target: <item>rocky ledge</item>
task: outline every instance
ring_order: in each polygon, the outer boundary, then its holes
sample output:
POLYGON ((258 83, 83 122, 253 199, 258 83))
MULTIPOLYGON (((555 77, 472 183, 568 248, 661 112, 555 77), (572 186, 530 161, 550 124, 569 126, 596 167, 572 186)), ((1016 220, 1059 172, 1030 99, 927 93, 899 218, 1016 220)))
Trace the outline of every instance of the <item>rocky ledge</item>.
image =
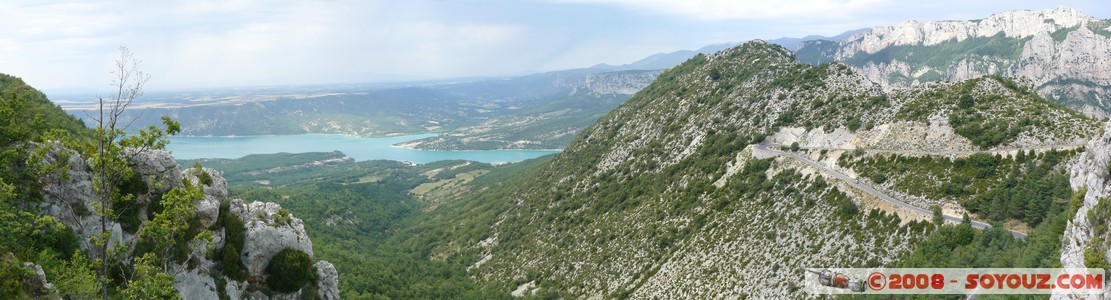
MULTIPOLYGON (((193 244, 187 261, 173 264, 174 287, 184 299, 218 299, 222 294, 234 299, 301 299, 306 289, 302 288, 290 293, 279 293, 266 286, 267 267, 278 253, 288 249, 304 252, 311 258, 313 254, 312 243, 305 230, 303 221, 276 203, 260 202, 246 203, 239 199, 228 199, 227 183, 220 172, 206 168, 189 168, 183 171, 168 152, 154 150, 141 152, 129 152, 130 166, 148 187, 150 192, 136 196, 135 202, 141 204, 138 215, 147 216, 152 200, 173 188, 184 186, 183 179, 193 186, 203 185, 204 197, 196 202, 195 218, 200 229, 210 231, 217 250, 213 255, 206 255, 205 247, 193 244), (245 279, 239 280, 227 277, 221 269, 224 257, 218 254, 228 243, 230 226, 224 226, 219 220, 235 217, 242 222, 242 245, 237 259, 246 273, 245 279)), ((65 166, 65 175, 55 174, 41 177, 43 200, 40 204, 41 211, 56 218, 81 237, 83 249, 88 249, 88 238, 99 233, 101 219, 93 211, 96 198, 89 163, 74 151, 56 143, 44 145, 50 147, 43 159, 45 163, 65 166)), ((317 260, 310 270, 316 274, 316 283, 305 286, 315 286, 315 292, 322 299, 339 299, 338 274, 331 263, 317 260)), ((128 247, 123 261, 130 261, 139 242, 136 233, 140 229, 114 221, 107 221, 107 229, 112 232, 112 241, 128 247)), ((138 228, 144 226, 147 218, 140 218, 138 228)))

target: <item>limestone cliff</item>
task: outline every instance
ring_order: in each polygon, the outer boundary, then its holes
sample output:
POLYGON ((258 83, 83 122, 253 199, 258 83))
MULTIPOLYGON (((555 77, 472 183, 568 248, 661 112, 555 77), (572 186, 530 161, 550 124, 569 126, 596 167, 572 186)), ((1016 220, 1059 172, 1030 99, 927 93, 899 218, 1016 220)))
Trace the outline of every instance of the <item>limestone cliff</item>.
MULTIPOLYGON (((1109 168, 1111 160, 1111 133, 1105 129, 1104 133, 1090 141, 1086 146, 1086 151, 1072 160, 1069 165, 1070 185, 1075 190, 1086 190, 1082 201, 1076 209, 1075 215, 1071 217, 1063 235, 1061 250, 1061 261, 1062 267, 1069 268, 1100 267, 1088 265, 1090 260, 1102 259, 1106 262, 1111 255, 1111 251, 1103 250, 1088 254, 1090 258, 1086 256, 1085 252, 1111 241, 1111 237, 1105 232, 1096 231, 1097 223, 1107 221, 1092 218, 1101 213, 1106 214, 1106 203, 1102 204, 1111 193, 1111 172, 1109 168)), ((1111 123, 1107 123, 1107 127, 1111 129, 1111 123)))
MULTIPOLYGON (((173 263, 174 287, 184 299, 217 299, 222 293, 233 299, 301 299, 304 289, 286 294, 275 292, 264 293, 267 267, 275 255, 285 249, 299 250, 313 256, 312 244, 301 220, 274 203, 245 203, 238 199, 228 199, 227 183, 220 172, 212 169, 189 168, 183 171, 168 152, 153 150, 142 152, 129 152, 130 161, 129 166, 149 188, 149 192, 138 195, 135 200, 140 205, 137 212, 139 223, 123 221, 105 221, 113 238, 109 243, 127 246, 123 261, 128 262, 141 241, 136 234, 146 223, 146 216, 155 209, 151 204, 172 188, 184 186, 183 179, 193 186, 203 186, 204 198, 195 202, 196 210, 195 218, 200 230, 208 230, 214 235, 215 250, 227 247, 231 227, 218 224, 219 219, 235 217, 242 221, 242 247, 238 258, 246 272, 245 281, 225 277, 221 271, 221 255, 207 255, 203 245, 188 245, 188 260, 173 263)), ((43 200, 39 206, 43 213, 55 217, 79 236, 84 250, 89 248, 89 237, 99 234, 101 218, 94 213, 95 194, 92 182, 93 175, 87 161, 75 152, 56 143, 45 145, 51 148, 43 158, 45 162, 66 166, 64 176, 60 174, 49 175, 41 177, 43 200)), ((338 275, 333 265, 325 261, 319 261, 312 267, 317 275, 316 293, 324 299, 338 299, 338 275)))
POLYGON ((798 51, 825 58, 807 62, 843 61, 871 80, 889 88, 902 87, 940 80, 950 81, 963 80, 991 74, 1019 78, 1035 86, 1039 94, 1058 103, 1075 108, 1091 116, 1105 116, 1111 107, 1111 22, 1094 18, 1072 8, 1060 7, 1053 9, 1034 11, 1023 10, 1000 13, 981 20, 957 21, 908 21, 895 26, 879 26, 840 42, 831 51, 829 42, 810 42, 802 46, 798 51))

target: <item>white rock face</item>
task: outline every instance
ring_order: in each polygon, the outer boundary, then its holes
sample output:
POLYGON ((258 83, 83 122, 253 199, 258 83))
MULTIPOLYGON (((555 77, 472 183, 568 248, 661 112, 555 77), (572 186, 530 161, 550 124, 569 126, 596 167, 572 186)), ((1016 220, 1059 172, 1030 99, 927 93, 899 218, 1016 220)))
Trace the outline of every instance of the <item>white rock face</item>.
POLYGON ((769 143, 787 145, 798 142, 801 147, 843 149, 862 149, 866 148, 894 150, 939 151, 971 151, 977 149, 968 139, 955 133, 945 117, 932 117, 928 123, 903 121, 880 125, 870 130, 860 130, 855 133, 851 132, 845 128, 838 128, 827 134, 822 128, 814 128, 808 131, 804 128, 795 127, 783 128, 768 139, 769 143))
POLYGON ((213 278, 210 274, 203 274, 200 268, 177 273, 174 278, 174 286, 183 299, 218 299, 217 287, 213 278))
POLYGON ((141 153, 136 153, 130 149, 124 153, 130 158, 129 166, 136 172, 142 175, 149 187, 160 193, 166 192, 176 187, 181 187, 182 172, 171 154, 162 150, 148 150, 141 153))
MULTIPOLYGON (((1066 268, 1084 267, 1083 251, 1092 237, 1091 225, 1087 218, 1088 211, 1101 199, 1111 195, 1111 184, 1108 180, 1109 176, 1108 163, 1111 159, 1111 131, 1105 131, 1104 135, 1089 142, 1085 151, 1070 161, 1068 168, 1070 179, 1070 185, 1075 191, 1086 187, 1087 191, 1084 197, 1083 205, 1071 219, 1065 230, 1061 250, 1061 258, 1062 266, 1066 268)), ((1111 129, 1111 122, 1106 125, 1111 129)))
POLYGON ((534 295, 537 288, 538 288, 535 281, 530 281, 519 286, 511 292, 511 296, 516 297, 522 297, 528 295, 534 295))
POLYGON ((582 91, 594 94, 617 94, 630 95, 634 94, 650 84, 660 72, 658 71, 648 71, 644 72, 624 73, 608 73, 592 74, 586 75, 580 87, 576 86, 575 91, 582 91))
POLYGON ((225 292, 229 297, 231 299, 243 299, 240 291, 246 289, 245 285, 241 286, 240 282, 229 280, 225 288, 225 292))
POLYGON ((1062 28, 1072 27, 1095 20, 1095 19, 1075 9, 1063 7, 1053 9, 1034 11, 1022 10, 999 13, 982 20, 962 21, 908 21, 896 26, 876 26, 869 32, 852 37, 847 41, 854 41, 848 49, 847 53, 862 51, 868 53, 876 53, 889 46, 904 45, 934 45, 955 39, 959 41, 972 37, 990 37, 1001 33, 1006 37, 1023 38, 1041 34, 1047 34, 1062 28), (1051 19, 1052 23, 1044 22, 1051 19))
MULTIPOLYGON (((205 168, 200 171, 208 174, 212 181, 212 185, 202 185, 205 195, 203 200, 196 202, 196 215, 204 227, 210 227, 218 221, 220 203, 226 200, 227 196, 227 183, 220 172, 209 168, 205 168)), ((198 171, 193 168, 188 168, 185 173, 189 177, 191 182, 194 186, 198 185, 199 179, 195 176, 199 175, 198 171)))
POLYGON ((1029 39, 1021 43, 1021 52, 1017 58, 988 55, 953 57, 954 63, 940 70, 924 65, 911 65, 899 57, 853 66, 856 70, 872 81, 879 83, 887 89, 925 83, 916 78, 932 72, 938 74, 940 78, 923 79, 956 81, 996 74, 1020 79, 1035 87, 1039 94, 1052 100, 1075 102, 1072 106, 1088 115, 1104 117, 1111 106, 1111 37, 1093 32, 1089 27, 1098 28, 1104 23, 1075 9, 1061 7, 1053 9, 1034 11, 1023 10, 1000 13, 981 20, 961 21, 910 21, 894 26, 879 26, 840 42, 833 60, 845 61, 860 53, 873 54, 893 46, 929 46, 976 37, 993 37, 998 35, 1016 39, 1029 39), (1062 37, 1055 39, 1051 34, 1062 29, 1072 30, 1062 37))
POLYGON ((318 294, 322 300, 333 300, 340 299, 338 284, 338 273, 335 268, 334 265, 326 261, 319 261, 313 265, 318 278, 317 286, 318 294))
POLYGON ((244 244, 241 253, 242 262, 247 266, 247 270, 251 276, 261 276, 273 256, 285 249, 290 248, 302 251, 312 256, 312 243, 305 231, 303 221, 291 216, 288 223, 279 215, 280 205, 267 202, 255 202, 246 204, 238 199, 230 201, 229 212, 237 216, 244 221, 246 231, 244 235, 244 244))

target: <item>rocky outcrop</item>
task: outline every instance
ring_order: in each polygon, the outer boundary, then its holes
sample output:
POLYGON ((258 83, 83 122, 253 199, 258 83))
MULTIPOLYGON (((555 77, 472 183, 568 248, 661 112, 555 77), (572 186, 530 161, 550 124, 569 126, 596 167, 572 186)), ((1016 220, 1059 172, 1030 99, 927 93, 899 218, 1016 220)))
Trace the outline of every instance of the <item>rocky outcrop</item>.
MULTIPOLYGON (((137 195, 134 200, 142 223, 132 232, 139 232, 150 213, 149 203, 156 197, 184 184, 183 179, 191 186, 203 186, 204 197, 196 202, 195 218, 201 229, 210 231, 214 237, 213 242, 217 250, 226 246, 226 228, 216 225, 221 217, 221 203, 228 203, 228 212, 244 222, 243 245, 239 260, 247 268, 248 281, 237 281, 223 276, 220 262, 209 258, 220 256, 207 254, 208 247, 199 241, 191 243, 187 262, 173 263, 171 273, 175 275, 174 287, 184 299, 218 299, 222 293, 233 299, 250 298, 301 299, 300 291, 290 294, 265 295, 257 291, 263 290, 266 276, 265 270, 273 256, 284 249, 291 248, 313 255, 312 244, 305 230, 303 221, 277 204, 260 202, 246 203, 238 199, 228 200, 227 183, 220 172, 205 168, 188 168, 183 171, 168 152, 157 150, 142 151, 124 151, 130 166, 149 188, 149 193, 137 195), (227 282, 222 288, 217 282, 227 282)), ((64 174, 48 174, 41 177, 43 200, 40 204, 41 211, 60 220, 80 237, 83 249, 89 249, 89 238, 100 233, 102 219, 93 212, 96 195, 93 188, 93 174, 86 161, 77 153, 57 143, 48 143, 37 147, 49 147, 42 157, 44 163, 58 167, 64 174)), ((319 261, 311 271, 320 274, 316 285, 324 299, 338 299, 338 275, 331 263, 319 261)), ((131 261, 129 256, 139 241, 136 235, 123 229, 119 222, 104 220, 108 231, 112 232, 112 244, 118 243, 129 247, 123 262, 131 261)))
MULTIPOLYGON (((814 128, 810 130, 798 127, 784 128, 768 138, 768 142, 773 144, 788 145, 798 142, 801 147, 810 148, 849 149, 876 149, 913 151, 931 151, 935 152, 952 151, 972 151, 977 149, 968 139, 955 133, 947 119, 939 117, 930 118, 929 123, 906 121, 902 121, 879 125, 872 129, 851 132, 845 128, 838 128, 831 132, 826 132, 821 128, 814 128)), ((1038 141, 1034 144, 1041 144, 1045 141, 1038 141)))
POLYGON ((174 285, 183 299, 219 299, 218 287, 215 282, 214 276, 222 276, 219 274, 210 274, 203 268, 198 268, 190 270, 186 270, 179 265, 178 270, 174 278, 174 285))
POLYGON ((639 91, 648 85, 659 75, 660 71, 626 71, 624 72, 600 73, 587 75, 583 80, 581 86, 577 86, 572 93, 585 92, 595 94, 613 94, 632 95, 639 91))
POLYGON ((216 223, 219 215, 219 204, 227 200, 227 182, 218 171, 210 169, 204 169, 188 168, 185 173, 190 179, 194 186, 198 185, 200 173, 207 174, 207 178, 211 178, 211 183, 202 185, 204 192, 204 200, 196 202, 196 216, 200 222, 204 227, 209 227, 216 223))
POLYGON ((39 209, 42 213, 55 217, 74 232, 78 236, 82 249, 88 249, 92 246, 90 239, 102 232, 102 226, 107 231, 111 232, 112 240, 108 243, 115 244, 130 239, 130 235, 125 235, 119 223, 109 220, 104 220, 93 212, 93 205, 96 201, 96 196, 94 192, 93 177, 87 162, 75 151, 66 148, 59 142, 38 145, 37 147, 48 147, 41 159, 44 164, 57 168, 60 172, 49 172, 41 177, 43 201, 39 203, 39 209))
MULTIPOLYGON (((1103 135, 1090 141, 1086 146, 1086 151, 1073 159, 1068 166, 1071 187, 1075 190, 1087 189, 1083 204, 1072 217, 1065 229, 1061 249, 1061 258, 1062 266, 1066 268, 1084 267, 1083 251, 1092 237, 1092 225, 1087 218, 1088 212, 1102 199, 1111 194, 1111 171, 1107 167, 1111 161, 1111 131, 1105 130, 1103 135)), ((1107 128, 1111 130, 1111 123, 1107 123, 1107 128)))
POLYGON ((182 186, 182 172, 173 157, 168 152, 161 150, 148 150, 140 152, 129 149, 125 154, 129 161, 129 165, 136 173, 141 174, 143 179, 154 193, 164 193, 176 187, 182 186))
POLYGON ((896 26, 878 26, 869 31, 850 38, 846 41, 842 52, 836 56, 840 59, 847 58, 856 52, 876 53, 890 46, 907 45, 936 45, 952 40, 958 41, 973 37, 990 37, 1001 33, 1008 38, 1024 38, 1042 34, 1047 34, 1062 28, 1073 27, 1096 20, 1077 10, 1065 6, 1052 9, 1035 11, 1019 10, 996 14, 981 20, 959 21, 908 21, 896 26))
MULTIPOLYGON (((889 88, 902 87, 940 80, 956 81, 995 74, 1021 79, 1034 86, 1040 95, 1093 116, 1105 116, 1111 109, 1111 33, 1107 30, 1111 22, 1096 19, 1072 8, 1060 7, 1053 9, 1034 11, 1023 10, 1000 13, 981 20, 957 21, 908 21, 895 26, 879 26, 840 42, 833 52, 824 52, 830 60, 846 62, 871 80, 889 88), (973 46, 962 47, 955 44, 971 38, 988 39, 973 46), (886 51, 901 51, 897 47, 917 47, 907 53, 900 52, 880 53, 886 51), (950 62, 940 67, 937 62, 950 62)), ((817 49, 829 45, 812 42, 802 46, 817 49)))
POLYGON ((242 260, 247 267, 247 271, 253 276, 258 276, 262 275, 271 258, 286 248, 290 248, 302 251, 313 256, 312 243, 305 231, 303 222, 282 209, 280 205, 274 203, 262 202, 243 203, 242 200, 237 199, 231 201, 228 211, 243 220, 246 228, 244 235, 244 245, 241 252, 242 260))
POLYGON ((314 264, 314 266, 318 278, 317 287, 318 294, 321 299, 327 300, 340 299, 338 284, 338 273, 334 266, 330 262, 324 261, 320 261, 314 264))
POLYGON ((31 296, 40 297, 43 299, 59 299, 60 297, 53 284, 49 282, 42 267, 32 262, 23 262, 22 265, 33 272, 29 278, 25 278, 23 282, 25 286, 25 291, 32 291, 31 296))

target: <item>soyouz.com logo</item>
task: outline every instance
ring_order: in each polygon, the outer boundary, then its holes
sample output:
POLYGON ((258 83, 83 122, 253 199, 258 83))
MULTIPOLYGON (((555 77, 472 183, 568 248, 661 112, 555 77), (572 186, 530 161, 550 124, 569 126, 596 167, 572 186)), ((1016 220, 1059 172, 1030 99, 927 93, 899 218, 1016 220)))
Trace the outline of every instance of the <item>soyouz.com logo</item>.
POLYGON ((1107 278, 1103 269, 1091 268, 1066 269, 1060 268, 827 268, 806 270, 803 285, 808 292, 818 294, 1076 294, 1081 295, 1104 294, 1107 289, 1107 278))

